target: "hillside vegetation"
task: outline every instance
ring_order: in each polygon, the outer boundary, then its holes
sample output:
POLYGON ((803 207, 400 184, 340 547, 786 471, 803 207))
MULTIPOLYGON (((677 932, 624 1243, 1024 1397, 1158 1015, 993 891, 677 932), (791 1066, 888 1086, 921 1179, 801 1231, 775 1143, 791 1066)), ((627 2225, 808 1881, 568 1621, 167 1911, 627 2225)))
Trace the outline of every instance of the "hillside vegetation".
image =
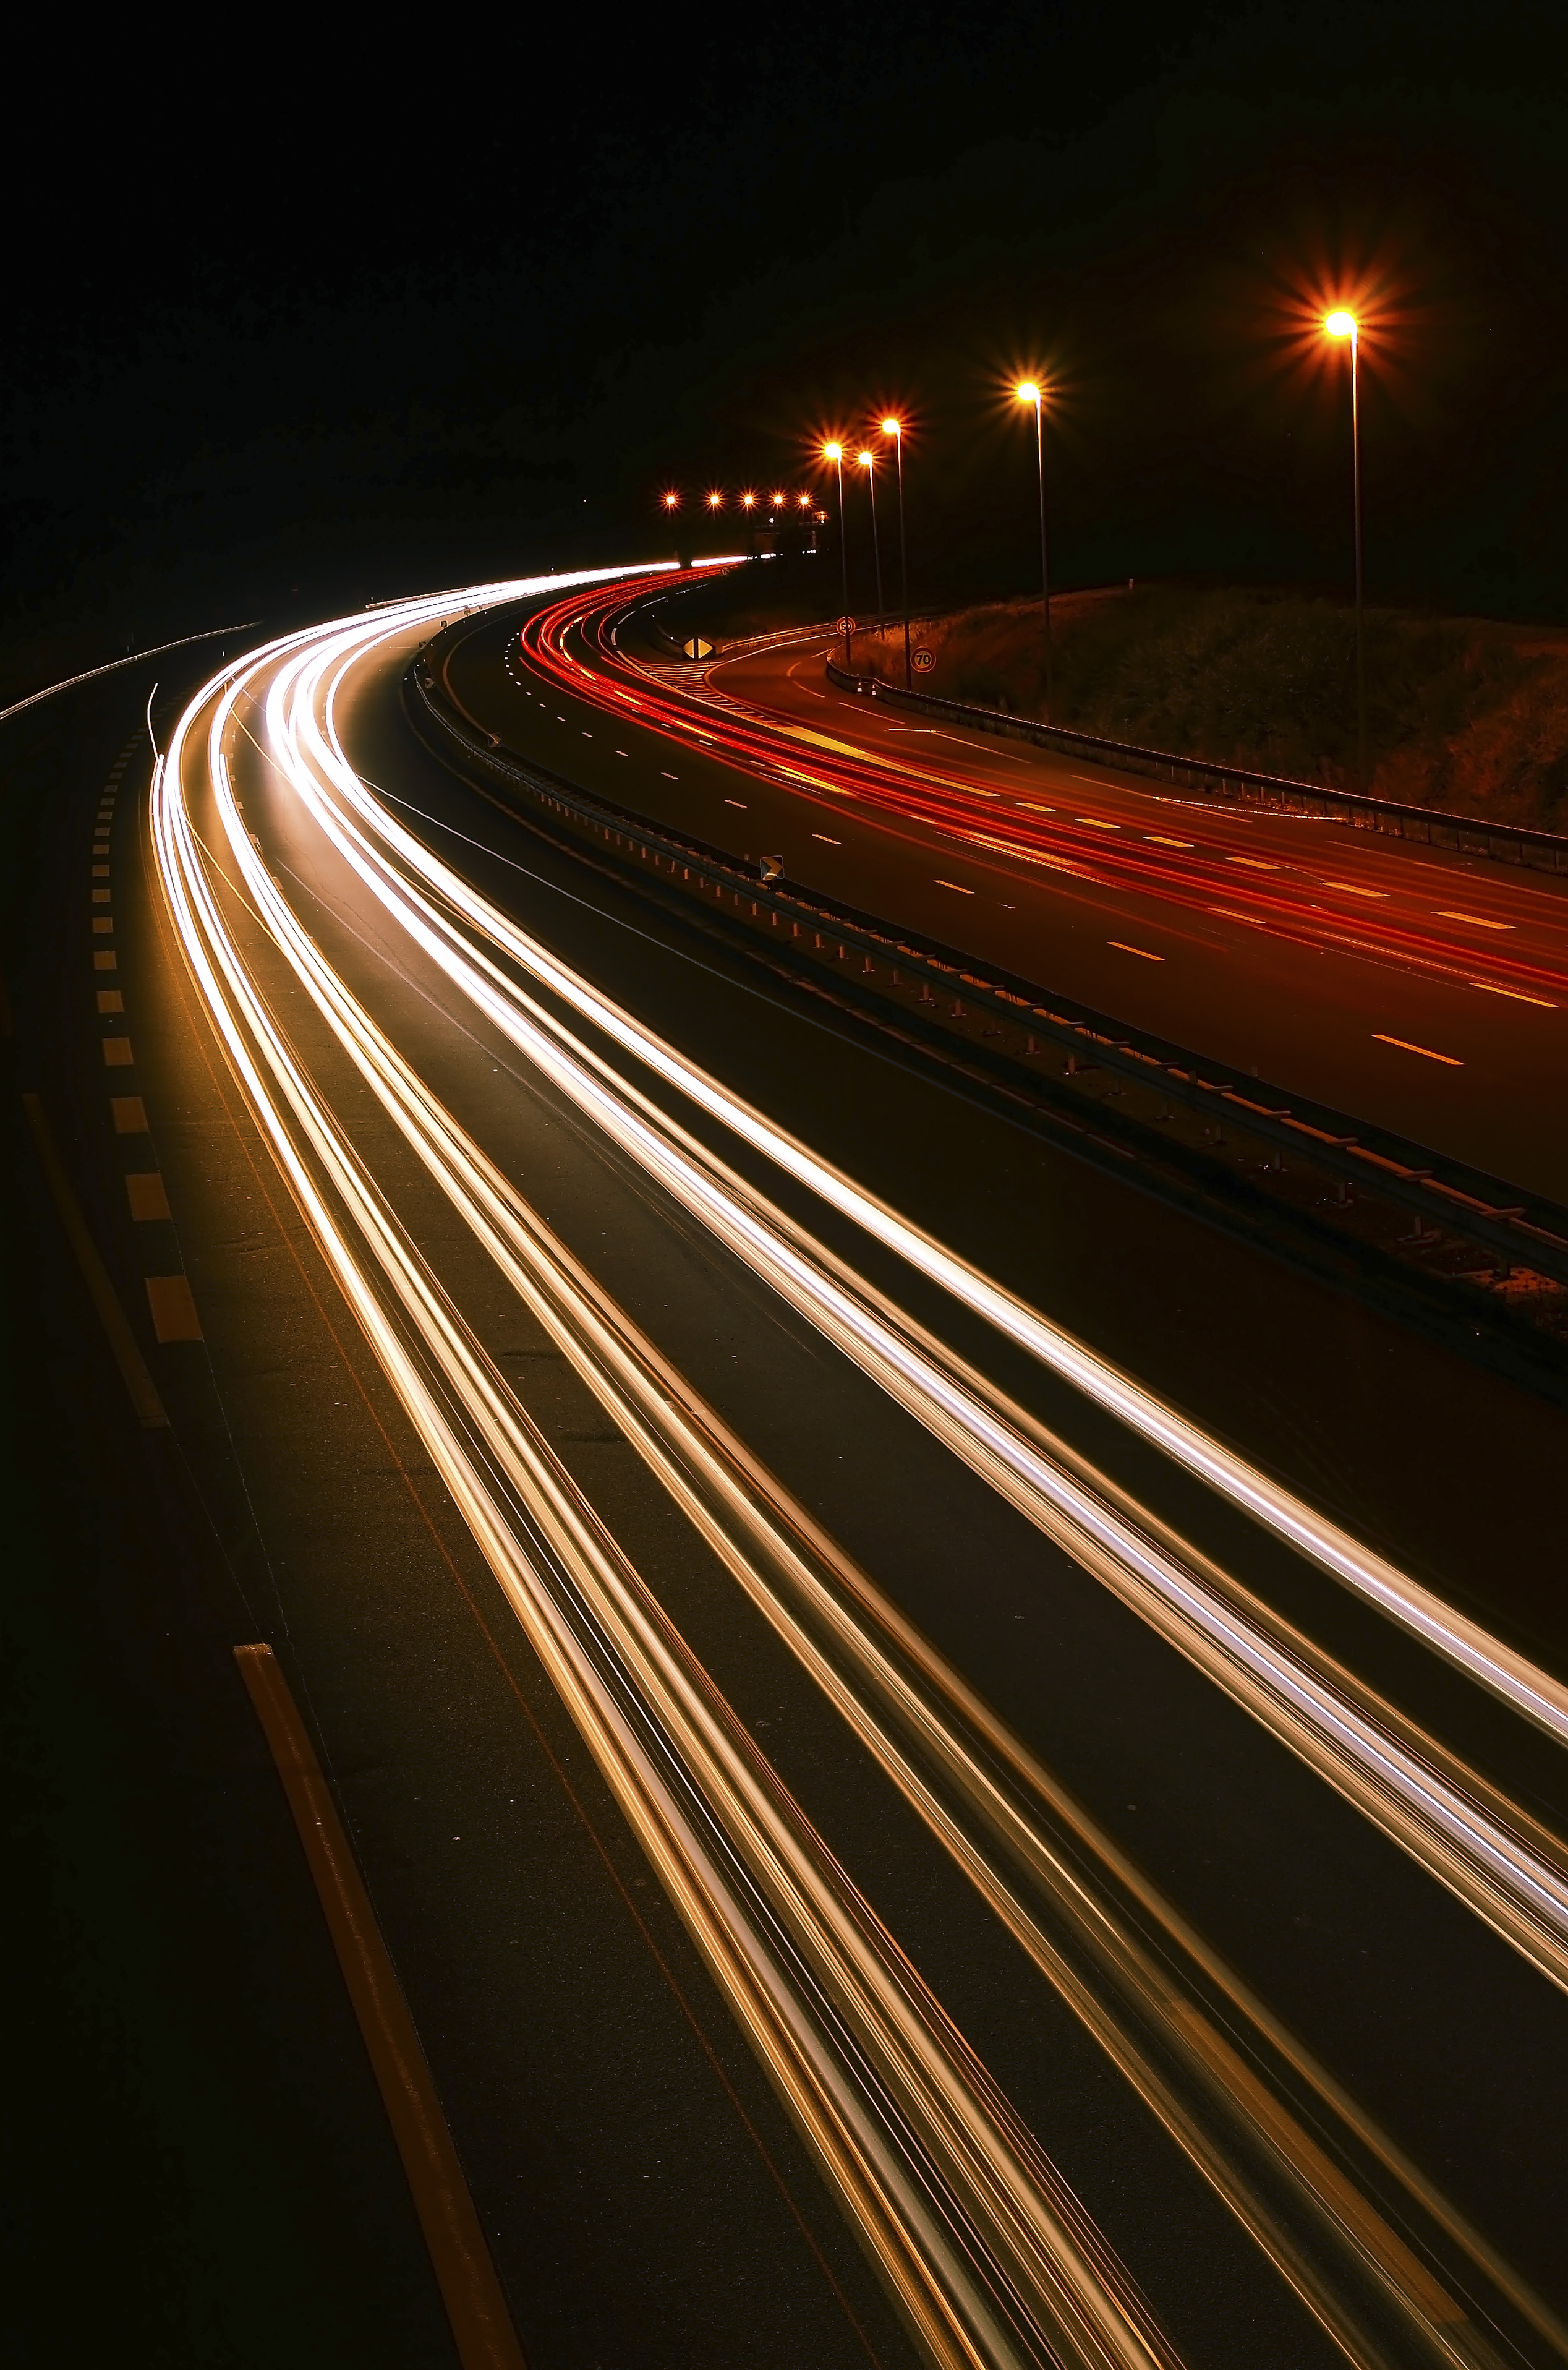
MULTIPOLYGON (((1053 722, 1094 734, 1338 787, 1354 787, 1356 768, 1354 615, 1330 601, 1158 586, 1069 595, 1053 602, 1053 722)), ((1381 797, 1568 832, 1568 634, 1373 610, 1366 617, 1368 731, 1371 789, 1381 797)), ((920 622, 915 636, 936 658, 921 686, 954 698, 1038 717, 1045 704, 1039 604, 1010 603, 920 622)), ((856 664, 892 681, 902 681, 901 631, 856 635, 856 664)))

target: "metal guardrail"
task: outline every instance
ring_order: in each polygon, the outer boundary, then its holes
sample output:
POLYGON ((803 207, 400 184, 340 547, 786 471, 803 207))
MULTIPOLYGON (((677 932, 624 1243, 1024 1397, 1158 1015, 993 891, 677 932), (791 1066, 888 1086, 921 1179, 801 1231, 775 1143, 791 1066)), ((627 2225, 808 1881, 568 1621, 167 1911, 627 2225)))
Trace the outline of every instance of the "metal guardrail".
POLYGON ((1568 1211, 1441 1154, 1102 1015, 967 953, 791 883, 707 843, 681 834, 484 739, 446 704, 421 652, 405 676, 432 726, 467 758, 599 838, 617 845, 697 890, 716 892, 760 920, 830 937, 840 947, 925 970, 934 987, 963 991, 967 1003, 1061 1046, 1067 1053, 1069 1075, 1100 1068, 1158 1088, 1214 1121, 1226 1120, 1283 1154, 1288 1151, 1342 1183, 1412 1211, 1419 1226, 1475 1245, 1505 1274, 1522 1267, 1568 1287, 1568 1211))
POLYGON ((846 671, 830 657, 826 662, 829 677, 841 688, 910 711, 964 722, 1003 737, 1024 740, 1053 752, 1158 778, 1214 797, 1288 813, 1319 815, 1357 828, 1529 869, 1568 875, 1568 836, 1516 825, 1498 823, 1184 756, 1045 724, 1009 713, 889 685, 879 678, 846 671))

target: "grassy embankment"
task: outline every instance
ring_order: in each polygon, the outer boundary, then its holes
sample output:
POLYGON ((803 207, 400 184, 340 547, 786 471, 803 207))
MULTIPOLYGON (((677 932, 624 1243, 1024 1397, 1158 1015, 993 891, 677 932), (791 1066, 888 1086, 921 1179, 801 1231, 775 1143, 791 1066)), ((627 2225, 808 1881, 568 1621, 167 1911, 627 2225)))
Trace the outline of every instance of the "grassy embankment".
MULTIPOLYGON (((1066 595, 1054 602, 1053 722, 1105 737, 1333 786, 1354 786, 1356 767, 1354 621, 1350 610, 1326 601, 1247 592, 1160 587, 1066 595)), ((1568 632, 1372 610, 1365 618, 1369 788, 1383 798, 1568 832, 1568 632)), ((921 686, 946 696, 1037 717, 1044 703, 1039 604, 1012 602, 921 622, 914 637, 936 656, 921 686)), ((895 681, 902 679, 902 632, 856 635, 856 664, 895 681)))

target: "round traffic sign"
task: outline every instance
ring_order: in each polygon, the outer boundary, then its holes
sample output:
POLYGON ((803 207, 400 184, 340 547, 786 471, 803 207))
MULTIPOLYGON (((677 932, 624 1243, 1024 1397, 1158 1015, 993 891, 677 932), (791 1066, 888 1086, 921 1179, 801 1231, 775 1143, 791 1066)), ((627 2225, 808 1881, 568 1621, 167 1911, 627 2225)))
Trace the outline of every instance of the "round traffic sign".
POLYGON ((856 620, 852 616, 840 616, 834 622, 836 633, 844 634, 853 634, 857 628, 856 620))
POLYGON ((935 663, 935 653, 931 648, 924 646, 915 648, 911 654, 911 663, 913 670, 923 673, 932 670, 935 663))

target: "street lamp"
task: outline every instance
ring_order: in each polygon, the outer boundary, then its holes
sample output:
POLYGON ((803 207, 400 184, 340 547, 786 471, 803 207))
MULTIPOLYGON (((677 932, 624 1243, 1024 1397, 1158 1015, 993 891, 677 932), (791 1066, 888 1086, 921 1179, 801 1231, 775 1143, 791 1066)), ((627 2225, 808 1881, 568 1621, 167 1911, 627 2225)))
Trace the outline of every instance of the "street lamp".
POLYGON ((707 505, 711 512, 717 512, 722 507, 723 497, 718 491, 711 491, 707 497, 707 505))
POLYGON ((850 613, 842 473, 843 448, 838 442, 828 442, 822 447, 823 457, 833 465, 836 469, 843 601, 842 619, 844 641, 844 662, 846 673, 853 672, 850 629, 850 613))
POLYGON ((1358 385, 1358 323, 1351 312, 1339 308, 1324 316, 1323 328, 1331 338, 1349 340, 1352 427, 1354 552, 1356 675, 1357 738, 1357 783, 1364 791, 1368 783, 1365 692, 1363 597, 1362 513, 1359 460, 1358 385))
POLYGON ((896 456, 898 511, 901 592, 906 690, 912 687, 904 499, 902 480, 901 424, 898 418, 890 417, 882 421, 882 434, 893 437, 896 456))
POLYGON ((1042 585, 1043 627, 1045 655, 1045 722, 1050 722, 1052 657, 1047 525, 1046 487, 1043 460, 1043 390, 1036 382, 1019 382, 1014 390, 1017 400, 1034 408, 1036 423, 1036 446, 1042 585))
POLYGON ((875 454, 870 449, 863 449, 857 455, 858 464, 866 470, 873 535, 877 623, 880 627, 884 607, 879 553, 879 543, 875 492, 875 454))

